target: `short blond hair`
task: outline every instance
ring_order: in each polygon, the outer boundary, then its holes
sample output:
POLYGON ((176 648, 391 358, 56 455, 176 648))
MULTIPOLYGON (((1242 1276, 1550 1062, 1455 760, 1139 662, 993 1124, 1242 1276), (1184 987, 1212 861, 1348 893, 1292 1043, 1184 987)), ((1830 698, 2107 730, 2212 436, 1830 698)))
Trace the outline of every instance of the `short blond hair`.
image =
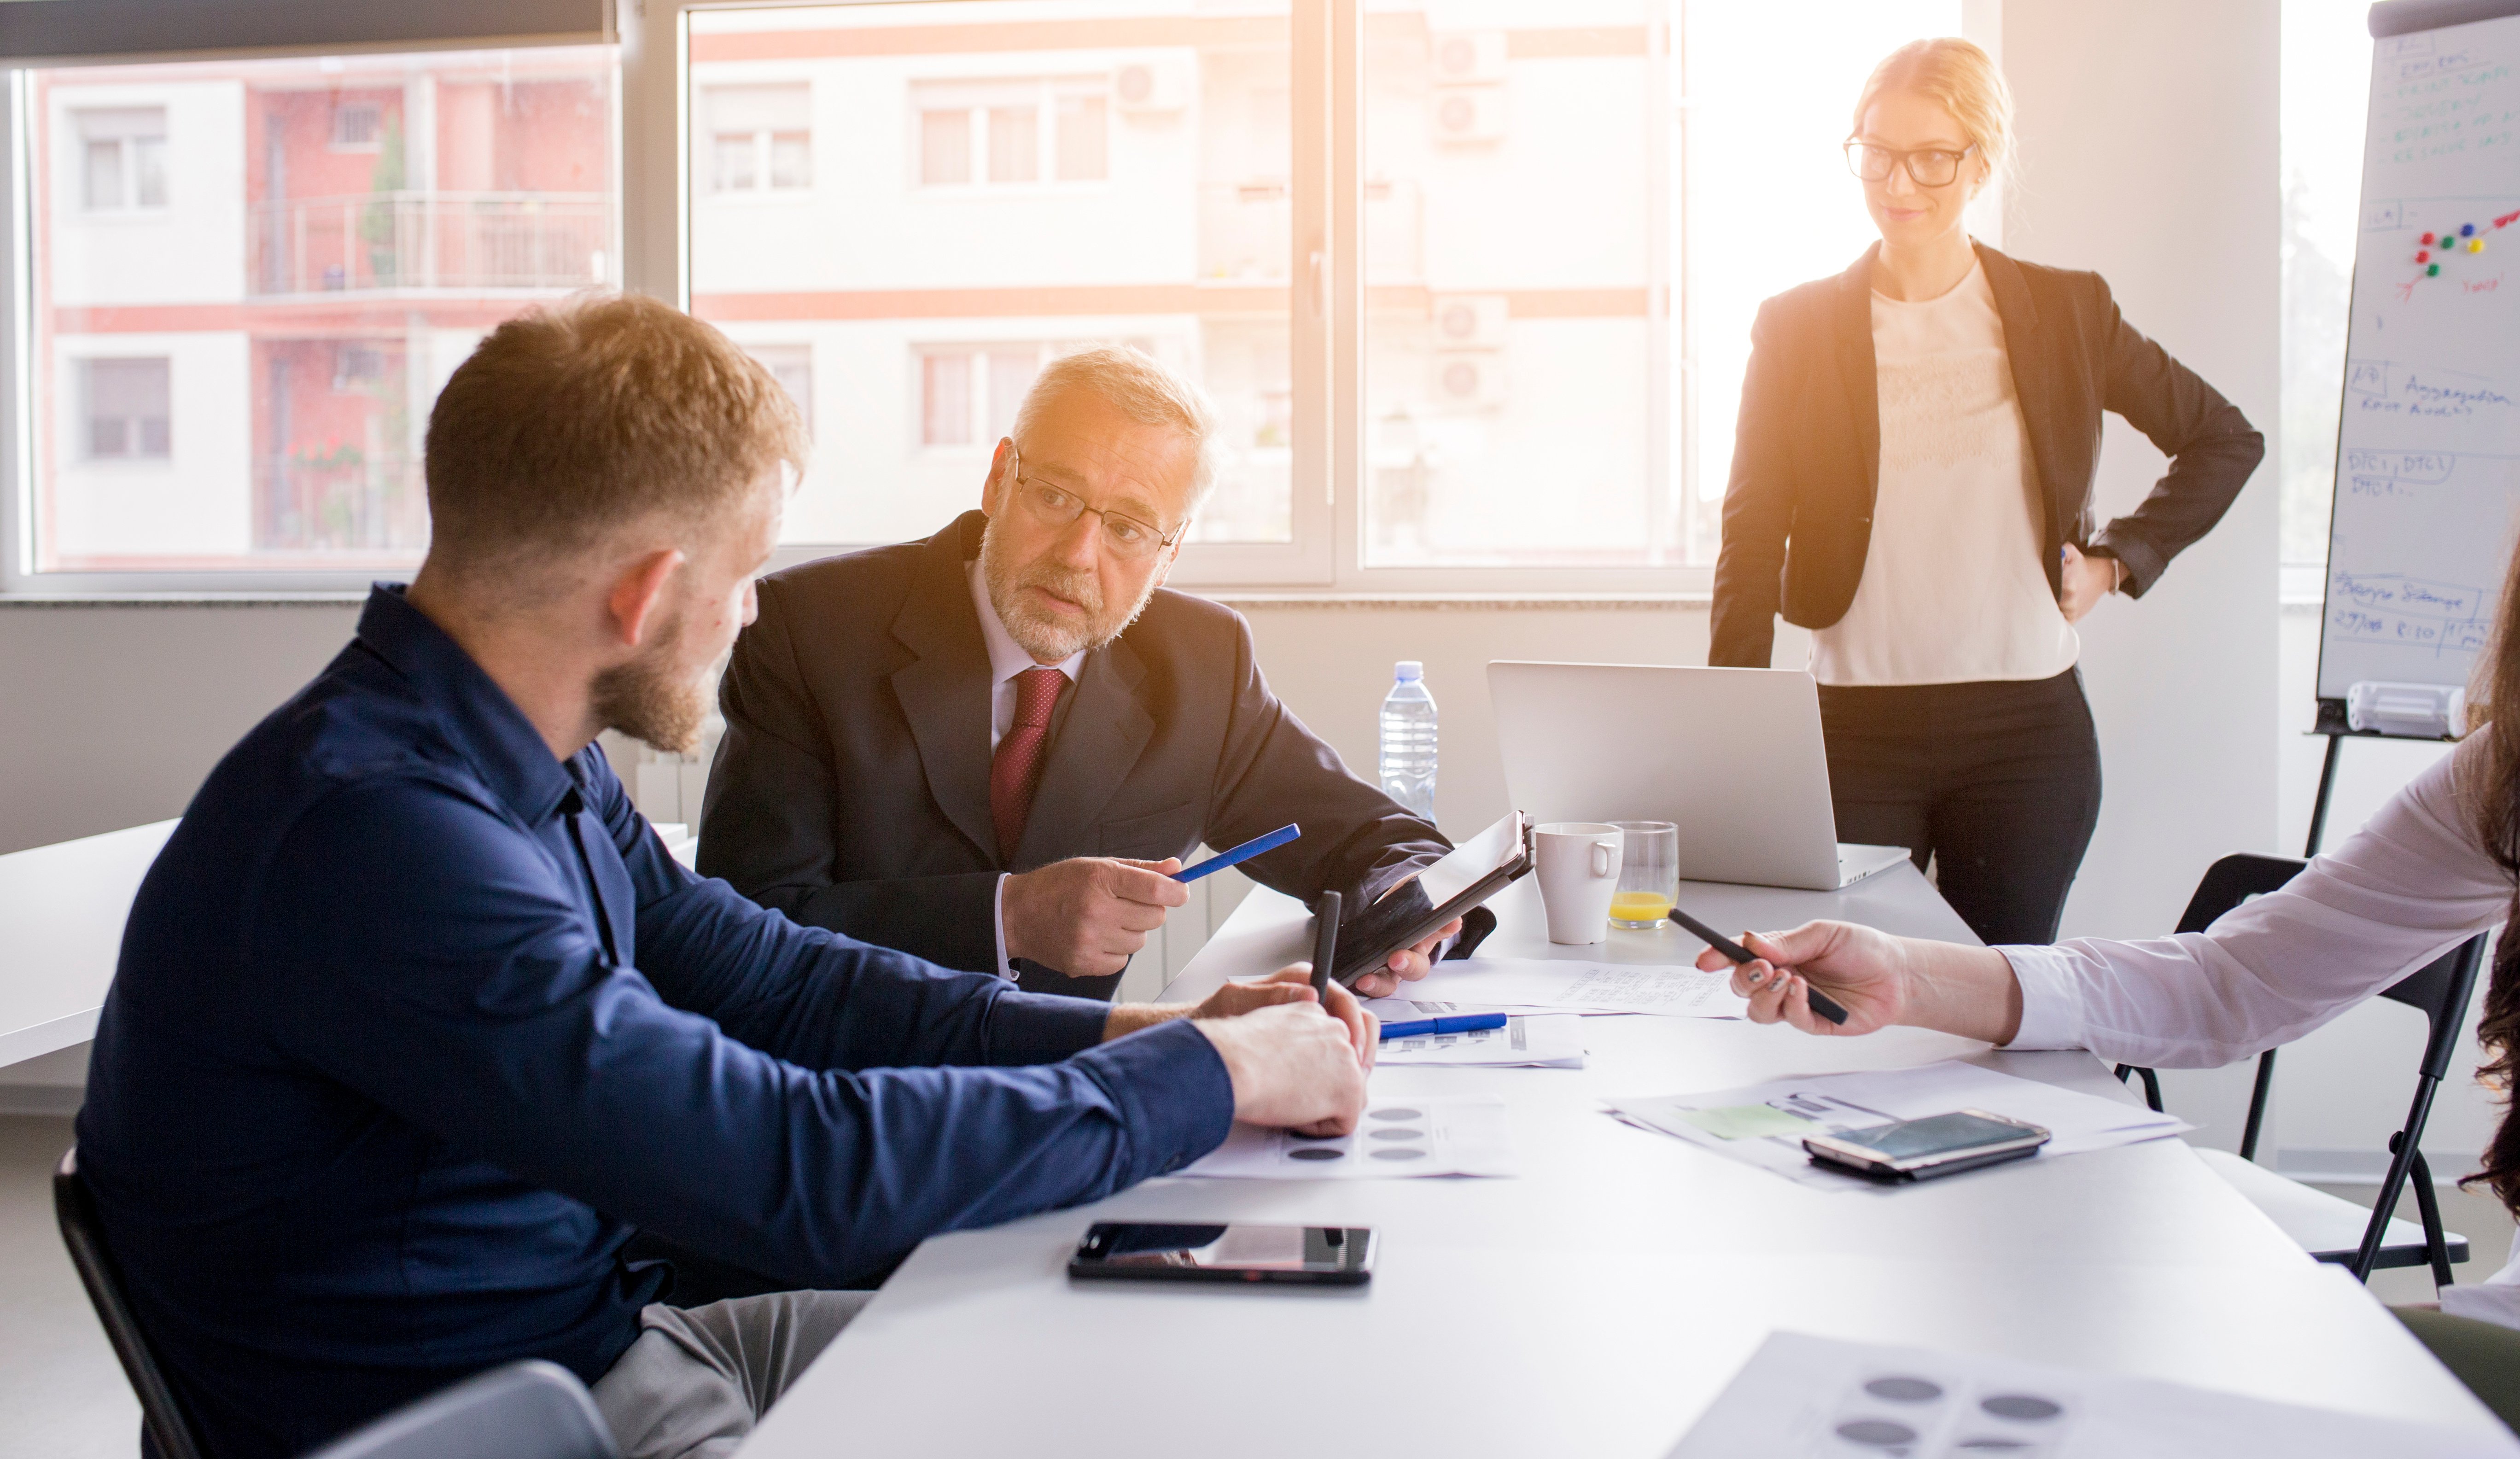
POLYGON ((804 422, 791 399, 765 367, 713 327, 652 297, 633 293, 591 293, 510 319, 496 328, 453 373, 434 403, 427 433, 425 470, 432 531, 429 559, 440 570, 519 588, 598 545, 611 530, 656 513, 703 526, 739 505, 783 463, 800 472, 807 456, 804 422))
POLYGON ((2013 105, 2008 85, 1996 62, 1983 48, 1961 37, 1939 37, 1913 41, 1897 49, 1876 66, 1862 90, 1854 108, 1853 131, 1862 132, 1865 115, 1882 94, 1903 91, 1934 99, 1952 114, 1989 166, 1989 181, 2008 181, 2014 168, 2013 105))
POLYGON ((1212 491, 1218 475, 1215 412, 1203 390, 1190 380, 1141 350, 1109 344, 1086 348, 1055 359, 1040 373, 1019 406, 1010 432, 1020 442, 1054 400, 1072 391, 1094 394, 1139 425, 1173 429, 1185 436, 1195 450, 1195 463, 1187 511, 1193 515, 1212 491))

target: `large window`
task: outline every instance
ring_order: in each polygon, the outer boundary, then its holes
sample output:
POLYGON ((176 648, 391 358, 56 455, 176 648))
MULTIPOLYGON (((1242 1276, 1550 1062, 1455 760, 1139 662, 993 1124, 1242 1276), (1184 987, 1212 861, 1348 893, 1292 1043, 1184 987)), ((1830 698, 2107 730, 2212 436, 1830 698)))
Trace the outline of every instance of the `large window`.
POLYGON ((1132 343, 1203 382, 1221 414, 1220 483, 1191 530, 1184 583, 1473 592, 1693 590, 1713 564, 1751 318, 1761 298, 1846 267, 1872 235, 1837 149, 1868 68, 1907 39, 1958 30, 1962 0, 903 0, 809 5, 653 3, 617 12, 637 44, 43 68, 15 72, 15 139, 30 247, 19 269, 25 422, 4 574, 14 585, 343 584, 415 563, 428 539, 420 450, 436 388, 483 332, 521 307, 613 282, 683 299, 773 368, 811 423, 816 455, 786 519, 790 555, 926 535, 977 498, 992 448, 1045 362, 1091 342, 1132 343))
POLYGON ((615 53, 609 46, 72 68, 21 72, 18 133, 28 205, 27 395, 33 405, 22 560, 38 573, 398 570, 417 561, 428 538, 420 446, 435 389, 485 331, 528 303, 617 279, 615 53))
MULTIPOLYGON (((1189 0, 977 0, 694 11, 688 83, 703 99, 780 67, 834 98, 827 197, 774 223, 693 199, 691 276, 696 309, 746 339, 808 333, 845 389, 817 403, 831 417, 788 532, 797 544, 881 541, 929 531, 976 498, 985 460, 1042 361, 1102 339, 1136 342, 1204 380, 1225 417, 1227 469, 1183 566, 1189 580, 1476 589, 1697 586, 1713 560, 1751 314, 1760 298, 1852 262, 1872 234, 1837 149, 1863 77, 1895 45, 1960 27, 1958 0, 1829 0, 1789 9, 1669 0, 1426 0, 1214 6, 1189 0)), ((719 141, 695 132, 693 172, 719 141)))
MULTIPOLYGON (((961 1, 693 11, 688 55, 690 94, 708 99, 771 71, 808 78, 828 109, 817 144, 823 183, 809 202, 776 215, 731 205, 721 193, 691 199, 692 307, 746 343, 808 340, 832 388, 816 398, 816 458, 786 519, 795 544, 870 543, 926 535, 978 500, 991 451, 1041 366, 1057 353, 1099 342, 1133 343, 1201 379, 1217 400, 1227 431, 1220 486, 1193 532, 1205 544, 1290 544, 1289 346, 1290 23, 1283 6, 1146 5, 1142 0, 961 1)), ((694 133, 694 175, 719 138, 694 133)))
POLYGON ((2360 194, 2372 46, 2363 0, 2286 0, 2281 16, 2279 148, 2283 179, 2280 417, 2276 455, 2281 467, 2280 544, 2286 592, 2317 596, 2324 583, 2360 194))

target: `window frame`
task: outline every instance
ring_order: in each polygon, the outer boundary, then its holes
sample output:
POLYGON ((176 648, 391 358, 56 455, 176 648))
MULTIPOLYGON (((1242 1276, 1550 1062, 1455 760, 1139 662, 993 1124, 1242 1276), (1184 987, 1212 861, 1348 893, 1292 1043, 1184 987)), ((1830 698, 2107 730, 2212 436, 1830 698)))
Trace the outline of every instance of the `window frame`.
MULTIPOLYGON (((1267 594, 1500 599, 1702 596, 1711 584, 1712 565, 1598 569, 1364 566, 1366 453, 1364 241, 1369 180, 1364 143, 1366 0, 1289 0, 1289 359, 1291 542, 1196 544, 1171 574, 1174 585, 1267 594)), ((400 0, 292 0, 299 33, 330 54, 607 44, 618 45, 616 158, 623 285, 689 306, 694 208, 708 201, 795 199, 815 193, 826 170, 818 157, 806 187, 717 192, 693 166, 698 98, 688 58, 693 11, 758 8, 775 0, 525 0, 518 34, 439 34, 400 0), (601 8, 601 27, 546 22, 549 15, 589 15, 601 8)), ((167 34, 185 42, 149 53, 60 41, 23 47, 9 60, 0 115, 0 186, 8 193, 7 287, 0 290, 0 598, 232 598, 358 593, 374 572, 249 568, 213 571, 35 572, 30 349, 32 214, 23 180, 33 68, 307 51, 273 33, 272 6, 248 0, 167 0, 167 34)), ((1676 402, 1645 425, 1659 482, 1648 482, 1648 510, 1694 490, 1695 375, 1689 356, 1686 194, 1678 169, 1687 151, 1688 102, 1675 94, 1687 0, 1654 0, 1648 23, 1649 114, 1679 118, 1652 134, 1671 150, 1669 203, 1648 224, 1653 397, 1676 402)), ((1028 184, 917 185, 920 198, 997 197, 1025 189, 1068 191, 1106 185, 1117 166, 1118 101, 1104 86, 1105 179, 1058 181, 1057 103, 1064 77, 1052 68, 1007 78, 1033 82, 1041 96, 1037 134, 1043 178, 1028 184)), ((873 543, 789 543, 777 554, 783 565, 873 543)), ((1 32, 17 16, 53 7, 0 7, 1 32)), ((983 166, 985 141, 972 139, 972 164, 983 166)))
MULTIPOLYGON (((267 568, 36 571, 35 444, 40 408, 33 391, 32 204, 26 185, 26 141, 43 133, 34 124, 32 71, 161 62, 260 59, 307 53, 309 45, 283 43, 258 32, 284 17, 283 7, 242 0, 164 0, 170 13, 183 12, 170 27, 200 35, 200 44, 156 50, 132 49, 124 36, 89 30, 86 18, 68 18, 0 65, 0 188, 6 191, 5 288, 0 288, 0 602, 324 600, 361 597, 379 576, 408 578, 410 569, 292 570, 267 568), (217 43, 231 34, 240 42, 232 48, 217 43)), ((618 44, 610 0, 509 0, 519 28, 514 34, 451 33, 428 26, 424 9, 389 0, 292 0, 300 16, 288 20, 328 37, 312 48, 329 55, 402 54, 618 44), (578 23, 601 18, 603 28, 590 30, 578 23)), ((615 85, 623 115, 611 138, 614 176, 622 180, 624 271, 628 278, 627 88, 615 85)), ((169 205, 81 212, 89 221, 159 220, 170 208, 175 178, 168 171, 169 205)), ((115 470, 165 470, 166 459, 114 458, 115 470)), ((0 13, 0 42, 12 17, 0 13)))

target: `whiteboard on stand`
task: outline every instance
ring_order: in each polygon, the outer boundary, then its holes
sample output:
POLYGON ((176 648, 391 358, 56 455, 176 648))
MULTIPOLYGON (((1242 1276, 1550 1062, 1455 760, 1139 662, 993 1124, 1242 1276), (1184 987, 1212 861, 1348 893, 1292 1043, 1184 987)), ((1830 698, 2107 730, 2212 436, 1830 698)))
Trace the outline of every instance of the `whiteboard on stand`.
POLYGON ((2324 725, 2357 682, 2465 685, 2491 628, 2520 512, 2520 0, 2388 0, 2369 13, 2375 42, 2318 677, 2324 725))

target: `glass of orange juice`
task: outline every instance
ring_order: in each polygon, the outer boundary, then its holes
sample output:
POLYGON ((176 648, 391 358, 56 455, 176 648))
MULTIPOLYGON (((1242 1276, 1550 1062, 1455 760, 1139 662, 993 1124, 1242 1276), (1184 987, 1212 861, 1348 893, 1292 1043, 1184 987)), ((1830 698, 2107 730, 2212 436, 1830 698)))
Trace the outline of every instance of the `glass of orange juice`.
POLYGON ((1620 878, 1610 905, 1610 922, 1613 927, 1632 930, 1652 930, 1665 926, 1677 894, 1677 825, 1664 821, 1622 821, 1613 823, 1624 835, 1625 847, 1620 878))

